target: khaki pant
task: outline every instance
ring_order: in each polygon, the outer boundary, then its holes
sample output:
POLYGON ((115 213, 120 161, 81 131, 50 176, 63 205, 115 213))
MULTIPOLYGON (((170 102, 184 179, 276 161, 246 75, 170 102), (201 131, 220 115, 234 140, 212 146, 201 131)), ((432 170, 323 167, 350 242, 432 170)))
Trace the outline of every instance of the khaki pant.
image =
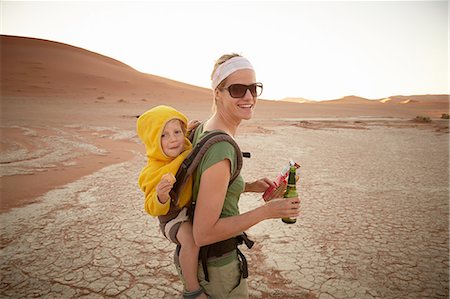
MULTIPOLYGON (((240 267, 241 263, 237 258, 224 266, 217 267, 208 265, 208 273, 210 282, 206 281, 201 263, 198 266, 198 276, 200 284, 205 290, 207 294, 211 296, 214 299, 238 299, 249 298, 248 293, 247 280, 242 278, 240 267)), ((176 264, 179 276, 184 284, 184 280, 181 274, 181 268, 176 264)))

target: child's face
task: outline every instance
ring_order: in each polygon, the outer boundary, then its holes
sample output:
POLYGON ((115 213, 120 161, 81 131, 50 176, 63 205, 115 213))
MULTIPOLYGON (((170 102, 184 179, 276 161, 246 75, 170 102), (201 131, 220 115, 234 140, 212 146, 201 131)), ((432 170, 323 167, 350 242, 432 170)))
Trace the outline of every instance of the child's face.
POLYGON ((169 157, 176 157, 184 151, 185 143, 185 135, 180 120, 175 119, 169 121, 165 126, 162 132, 161 139, 161 144, 163 152, 169 157))

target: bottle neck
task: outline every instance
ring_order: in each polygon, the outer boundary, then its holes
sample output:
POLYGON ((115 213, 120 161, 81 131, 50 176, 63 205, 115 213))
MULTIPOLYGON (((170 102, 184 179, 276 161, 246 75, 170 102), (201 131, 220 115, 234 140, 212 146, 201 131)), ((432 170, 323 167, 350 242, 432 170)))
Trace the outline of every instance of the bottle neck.
POLYGON ((293 185, 295 188, 296 182, 296 170, 294 166, 291 166, 289 174, 288 183, 288 185, 293 185))

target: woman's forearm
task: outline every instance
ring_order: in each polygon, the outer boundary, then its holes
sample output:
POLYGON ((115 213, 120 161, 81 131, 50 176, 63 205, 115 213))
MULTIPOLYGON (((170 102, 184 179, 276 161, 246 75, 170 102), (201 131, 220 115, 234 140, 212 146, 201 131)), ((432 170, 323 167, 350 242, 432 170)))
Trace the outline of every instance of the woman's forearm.
MULTIPOLYGON (((204 221, 205 217, 194 218, 194 223, 193 230, 195 243, 199 246, 203 246, 231 238, 245 231, 254 225, 266 219, 273 219, 287 217, 298 217, 299 213, 300 200, 297 196, 296 198, 276 198, 255 209, 239 215, 216 219, 210 223, 204 221)), ((207 211, 210 213, 210 210, 199 209, 196 213, 202 214, 207 211)))
POLYGON ((195 223, 195 217, 194 220, 194 237, 195 243, 199 246, 203 246, 231 238, 240 234, 256 224, 268 218, 265 205, 239 215, 222 218, 219 218, 216 223, 209 227, 201 227, 201 224, 195 223))
MULTIPOLYGON (((197 198, 193 227, 194 238, 196 245, 202 246, 231 238, 243 232, 263 220, 271 218, 292 217, 297 211, 292 212, 292 204, 289 202, 273 200, 257 208, 242 214, 238 215, 220 218, 223 207, 229 182, 229 176, 225 175, 230 172, 230 164, 228 160, 223 160, 210 167, 203 173, 197 198)), ((265 178, 251 183, 251 190, 255 192, 263 192, 272 182, 265 178)))

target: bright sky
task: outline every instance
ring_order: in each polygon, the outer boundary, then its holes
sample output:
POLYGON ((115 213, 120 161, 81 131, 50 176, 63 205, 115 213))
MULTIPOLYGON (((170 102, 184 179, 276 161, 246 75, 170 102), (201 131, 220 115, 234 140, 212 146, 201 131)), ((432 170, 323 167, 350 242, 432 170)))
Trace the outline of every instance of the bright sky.
POLYGON ((224 53, 237 52, 248 58, 256 69, 258 81, 264 82, 263 99, 280 99, 286 97, 301 97, 314 100, 336 99, 348 95, 355 95, 371 99, 383 98, 393 95, 432 94, 448 94, 449 79, 448 42, 448 1, 347 1, 315 2, 293 1, 180 1, 79 1, 73 2, 59 1, 45 2, 1 1, 1 33, 54 40, 90 50, 119 60, 140 71, 204 87, 210 87, 210 74, 215 60, 224 53))

